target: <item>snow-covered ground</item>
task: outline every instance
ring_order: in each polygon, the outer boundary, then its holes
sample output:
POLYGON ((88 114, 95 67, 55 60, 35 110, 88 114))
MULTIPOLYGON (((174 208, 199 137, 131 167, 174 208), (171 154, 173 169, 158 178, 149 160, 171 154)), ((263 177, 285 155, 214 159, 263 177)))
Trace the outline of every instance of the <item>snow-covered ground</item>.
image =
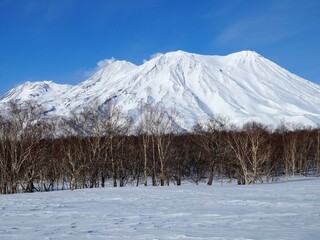
POLYGON ((12 195, 0 195, 0 239, 320 239, 320 178, 295 178, 290 180, 277 183, 242 186, 227 184, 211 186, 186 184, 182 186, 158 187, 134 187, 95 189, 12 195))

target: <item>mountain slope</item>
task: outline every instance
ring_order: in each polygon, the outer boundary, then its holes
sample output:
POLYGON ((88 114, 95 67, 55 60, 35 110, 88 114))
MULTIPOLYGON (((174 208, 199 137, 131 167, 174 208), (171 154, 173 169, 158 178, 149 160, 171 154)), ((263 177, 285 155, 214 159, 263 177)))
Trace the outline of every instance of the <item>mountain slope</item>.
POLYGON ((210 116, 217 114, 229 117, 232 123, 240 124, 253 120, 269 124, 277 124, 283 120, 310 125, 320 124, 320 87, 291 73, 253 51, 244 51, 224 56, 207 56, 189 53, 181 51, 177 51, 160 55, 139 66, 123 61, 115 61, 97 72, 87 80, 73 87, 55 85, 51 82, 42 82, 50 86, 50 91, 45 91, 40 83, 34 83, 37 87, 27 88, 23 85, 9 91, 0 101, 0 105, 12 100, 18 100, 22 101, 32 98, 47 107, 53 109, 52 114, 64 115, 73 110, 79 109, 93 102, 103 103, 113 99, 121 106, 124 111, 135 117, 139 115, 138 108, 141 103, 155 104, 160 103, 166 108, 175 108, 178 113, 178 124, 185 129, 189 129, 197 122, 210 116))
POLYGON ((4 103, 8 102, 12 100, 17 101, 39 101, 41 102, 45 100, 46 101, 53 101, 57 95, 61 95, 71 88, 71 86, 69 85, 65 85, 57 84, 51 81, 33 82, 29 82, 29 81, 25 83, 14 88, 7 92, 4 96, 0 98, 0 103, 4 103))

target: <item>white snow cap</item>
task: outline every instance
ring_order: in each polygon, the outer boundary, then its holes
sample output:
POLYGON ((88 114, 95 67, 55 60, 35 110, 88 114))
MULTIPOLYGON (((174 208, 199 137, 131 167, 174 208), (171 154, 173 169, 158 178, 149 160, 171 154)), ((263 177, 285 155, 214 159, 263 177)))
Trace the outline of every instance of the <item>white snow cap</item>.
POLYGON ((50 91, 45 92, 36 87, 26 89, 20 86, 9 91, 0 101, 0 107, 10 100, 22 100, 32 99, 51 109, 53 105, 55 110, 50 114, 63 115, 97 101, 102 104, 111 100, 115 101, 125 113, 129 113, 137 122, 139 118, 139 107, 142 103, 163 105, 166 109, 173 108, 177 111, 176 124, 182 128, 189 130, 197 123, 213 115, 218 115, 228 117, 232 123, 241 125, 248 121, 256 121, 267 124, 278 125, 282 120, 307 125, 315 125, 320 124, 320 86, 299 77, 284 69, 253 51, 243 51, 223 56, 200 55, 179 50, 163 54, 158 53, 153 55, 151 59, 138 66, 126 61, 117 61, 113 58, 101 60, 97 64, 98 70, 88 79, 75 86, 60 85, 49 82, 50 91))

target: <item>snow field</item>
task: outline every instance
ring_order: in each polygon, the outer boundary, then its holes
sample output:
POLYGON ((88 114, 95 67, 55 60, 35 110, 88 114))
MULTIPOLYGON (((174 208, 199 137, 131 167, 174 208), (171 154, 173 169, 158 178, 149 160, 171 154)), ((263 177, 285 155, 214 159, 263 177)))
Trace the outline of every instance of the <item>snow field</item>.
POLYGON ((296 178, 279 183, 260 184, 249 186, 239 186, 232 184, 227 184, 210 186, 202 185, 197 186, 186 184, 180 187, 175 186, 165 187, 137 187, 90 189, 27 194, 5 195, 0 195, 0 239, 229 239, 319 239, 320 233, 320 178, 296 178))

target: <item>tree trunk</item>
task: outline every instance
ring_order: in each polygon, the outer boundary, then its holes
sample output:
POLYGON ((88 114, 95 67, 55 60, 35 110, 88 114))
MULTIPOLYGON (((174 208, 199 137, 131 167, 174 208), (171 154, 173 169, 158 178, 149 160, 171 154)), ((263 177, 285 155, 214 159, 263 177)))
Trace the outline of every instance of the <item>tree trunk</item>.
POLYGON ((214 170, 214 161, 213 157, 210 158, 212 158, 210 162, 210 163, 209 178, 207 184, 207 185, 211 185, 213 184, 214 170))
POLYGON ((153 162, 153 168, 152 181, 152 185, 155 186, 157 185, 156 180, 156 161, 155 154, 154 141, 154 137, 152 140, 152 146, 153 162))
POLYGON ((146 143, 143 143, 144 147, 143 145, 144 155, 144 186, 147 186, 147 147, 146 143))

